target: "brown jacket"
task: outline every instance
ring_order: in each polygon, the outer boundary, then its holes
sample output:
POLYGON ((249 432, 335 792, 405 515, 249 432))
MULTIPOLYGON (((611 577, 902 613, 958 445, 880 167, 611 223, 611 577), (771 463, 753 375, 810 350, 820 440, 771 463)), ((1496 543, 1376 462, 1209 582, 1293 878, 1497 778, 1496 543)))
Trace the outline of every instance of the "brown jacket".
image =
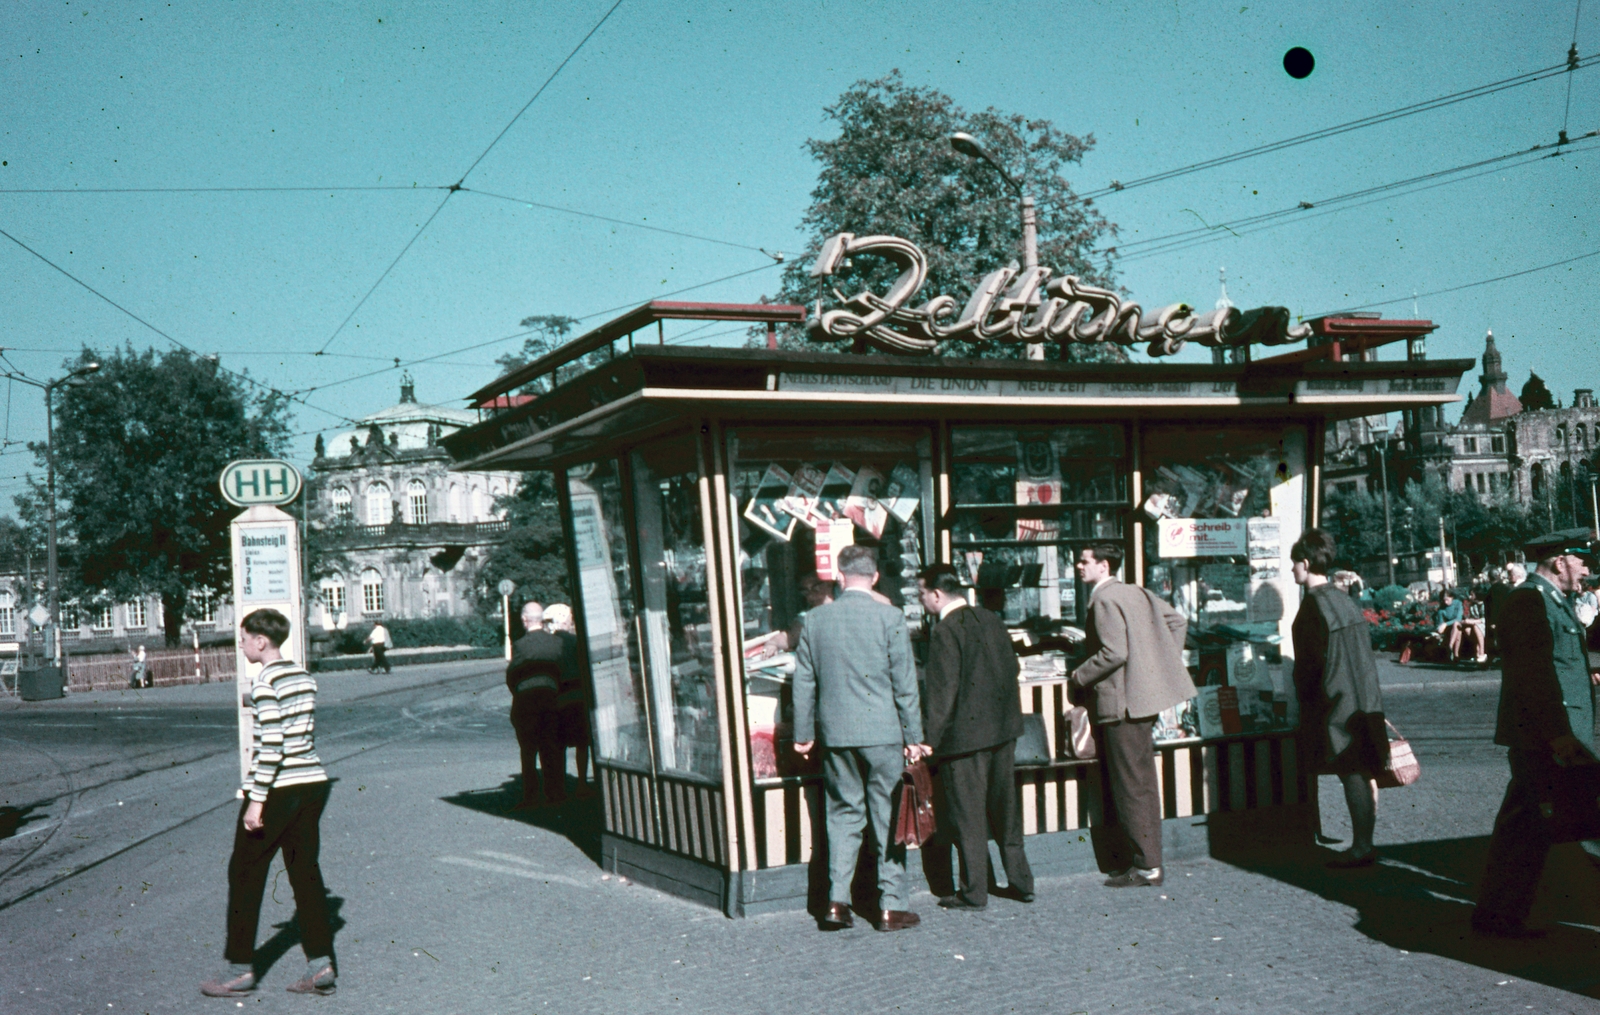
POLYGON ((1099 587, 1091 599, 1087 629, 1088 659, 1071 673, 1070 682, 1074 687, 1094 690, 1093 712, 1096 723, 1148 718, 1197 694, 1182 657, 1187 624, 1181 613, 1146 589, 1113 580, 1099 587))

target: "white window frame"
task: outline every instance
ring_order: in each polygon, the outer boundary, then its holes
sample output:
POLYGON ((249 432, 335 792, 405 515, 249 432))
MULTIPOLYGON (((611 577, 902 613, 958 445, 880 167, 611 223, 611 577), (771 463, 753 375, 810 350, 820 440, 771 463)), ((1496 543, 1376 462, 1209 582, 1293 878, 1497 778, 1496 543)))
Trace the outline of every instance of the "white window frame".
POLYGON ((383 615, 385 605, 384 584, 381 573, 374 569, 369 568, 362 573, 362 592, 363 614, 368 615, 383 615))
POLYGON ((428 490, 426 484, 419 480, 412 480, 407 486, 407 518, 409 523, 413 525, 427 525, 429 520, 428 490))
POLYGON ((195 626, 206 625, 214 625, 218 600, 217 594, 212 589, 201 589, 195 591, 190 598, 191 606, 194 610, 192 621, 195 626))
POLYGON ((124 628, 130 630, 140 630, 147 629, 149 625, 148 604, 142 599, 134 599, 123 604, 123 609, 125 621, 124 628))
POLYGON ((349 522, 354 520, 353 496, 349 488, 341 486, 333 489, 330 494, 330 498, 335 519, 339 521, 349 522))
POLYGON ((392 520, 391 488, 385 483, 377 482, 367 486, 364 497, 366 509, 366 525, 388 525, 392 520))
POLYGON ((324 606, 330 614, 337 615, 346 611, 346 589, 342 576, 336 575, 322 580, 321 585, 321 595, 324 606))
POLYGON ((8 638, 16 636, 16 615, 15 598, 12 592, 0 592, 0 635, 8 638))
POLYGON ((115 623, 114 610, 114 604, 107 603, 95 607, 95 612, 92 622, 92 628, 97 631, 107 631, 114 630, 115 623))

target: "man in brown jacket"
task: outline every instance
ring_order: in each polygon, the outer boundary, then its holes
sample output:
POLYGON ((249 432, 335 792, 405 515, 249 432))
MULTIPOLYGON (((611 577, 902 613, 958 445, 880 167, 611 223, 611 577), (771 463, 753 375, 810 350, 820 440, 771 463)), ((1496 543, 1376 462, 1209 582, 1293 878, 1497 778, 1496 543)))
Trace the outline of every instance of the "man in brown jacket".
POLYGON ((1122 548, 1106 542, 1082 550, 1076 568, 1079 578, 1091 588, 1086 648, 1090 656, 1069 677, 1072 687, 1093 692, 1092 716, 1101 733, 1103 769, 1109 786, 1118 826, 1126 837, 1131 866, 1106 880, 1107 887, 1162 885, 1162 808, 1152 740, 1154 719, 1162 711, 1197 694, 1181 656, 1187 622, 1174 608, 1143 588, 1122 583, 1115 576, 1122 563, 1122 548))

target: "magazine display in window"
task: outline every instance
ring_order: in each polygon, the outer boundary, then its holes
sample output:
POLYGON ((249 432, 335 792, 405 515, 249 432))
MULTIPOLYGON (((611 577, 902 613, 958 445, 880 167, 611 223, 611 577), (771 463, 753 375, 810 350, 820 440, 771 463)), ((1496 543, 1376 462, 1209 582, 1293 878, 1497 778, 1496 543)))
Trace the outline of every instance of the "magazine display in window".
POLYGON ((732 496, 740 511, 740 587, 743 601, 745 697, 755 775, 764 779, 813 773, 816 768, 787 749, 792 739, 792 703, 790 688, 801 621, 806 611, 831 600, 836 591, 835 557, 844 546, 855 544, 874 548, 881 577, 876 590, 902 610, 909 628, 919 635, 923 622, 916 576, 923 566, 922 503, 932 492, 931 435, 919 428, 881 429, 868 433, 813 428, 739 428, 729 434, 732 496), (772 526, 761 512, 764 500, 784 524, 772 526), (787 484, 779 498, 778 482, 787 484))
POLYGON ((793 485, 793 477, 780 466, 773 464, 768 467, 749 499, 744 511, 744 517, 777 539, 788 542, 797 523, 797 517, 787 512, 783 504, 793 485))
POLYGON ((1298 718, 1292 685, 1281 651, 1298 594, 1291 581, 1287 550, 1304 528, 1305 431, 1301 427, 1241 427, 1205 431, 1183 428, 1152 428, 1145 433, 1146 495, 1140 506, 1145 517, 1146 587, 1171 602, 1190 622, 1185 655, 1201 693, 1189 707, 1177 709, 1170 726, 1206 737, 1291 729, 1298 718))

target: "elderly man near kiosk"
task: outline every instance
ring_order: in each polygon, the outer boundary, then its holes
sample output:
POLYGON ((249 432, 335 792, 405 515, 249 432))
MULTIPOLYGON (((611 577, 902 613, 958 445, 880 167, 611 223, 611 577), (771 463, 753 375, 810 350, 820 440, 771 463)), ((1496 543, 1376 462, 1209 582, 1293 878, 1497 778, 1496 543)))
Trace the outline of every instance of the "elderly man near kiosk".
MULTIPOLYGON (((1569 600, 1595 565, 1593 534, 1582 530, 1537 538, 1525 548, 1529 561, 1537 561, 1537 571, 1507 597, 1499 622, 1503 672, 1495 743, 1507 746, 1511 777, 1491 838, 1482 886, 1472 925, 1479 934, 1516 939, 1540 937, 1544 933, 1525 924, 1551 844, 1541 808, 1563 767, 1595 763, 1593 684, 1584 633, 1569 600)), ((1595 843, 1583 844, 1593 857, 1595 843)))
POLYGON ((793 685, 795 751, 808 758, 816 748, 822 751, 830 884, 829 903, 820 920, 823 930, 838 930, 852 925, 851 886, 865 826, 870 825, 878 865, 879 901, 875 923, 879 931, 894 931, 916 926, 920 918, 910 911, 904 847, 893 844, 892 798, 907 763, 926 756, 915 667, 902 611, 874 600, 871 591, 879 577, 873 550, 863 545, 843 548, 835 559, 843 590, 836 600, 807 613, 799 636, 793 685))
POLYGON ((1033 876, 1024 850, 1018 794, 1014 779, 1015 742, 1022 732, 1017 655, 1003 622, 993 612, 968 604, 957 572, 949 565, 934 565, 919 575, 922 604, 938 621, 932 632, 925 672, 927 714, 926 745, 937 763, 939 836, 923 856, 931 877, 948 882, 949 847, 952 840, 960 858, 960 890, 939 902, 946 909, 982 909, 987 905, 989 861, 987 842, 992 837, 998 844, 1008 883, 1004 895, 1027 903, 1034 900, 1033 876))
POLYGON ((1125 584, 1115 577, 1124 557, 1120 546, 1103 542, 1082 550, 1075 568, 1081 581, 1091 588, 1086 646, 1089 656, 1069 677, 1072 687, 1093 692, 1091 715, 1103 738, 1101 754, 1118 826, 1125 832, 1131 866, 1114 874, 1104 883, 1110 888, 1162 885, 1162 809, 1152 738, 1153 723, 1159 713, 1197 694, 1182 657, 1187 621, 1172 606, 1141 587, 1125 584))
POLYGON ((544 802, 552 806, 565 802, 565 751, 560 738, 558 702, 561 684, 575 675, 575 659, 560 637, 544 629, 544 611, 540 603, 528 602, 522 606, 521 619, 526 633, 514 643, 512 658, 507 667, 506 682, 513 695, 509 716, 519 742, 523 779, 523 796, 516 809, 529 809, 538 805, 535 765, 543 769, 544 802))

